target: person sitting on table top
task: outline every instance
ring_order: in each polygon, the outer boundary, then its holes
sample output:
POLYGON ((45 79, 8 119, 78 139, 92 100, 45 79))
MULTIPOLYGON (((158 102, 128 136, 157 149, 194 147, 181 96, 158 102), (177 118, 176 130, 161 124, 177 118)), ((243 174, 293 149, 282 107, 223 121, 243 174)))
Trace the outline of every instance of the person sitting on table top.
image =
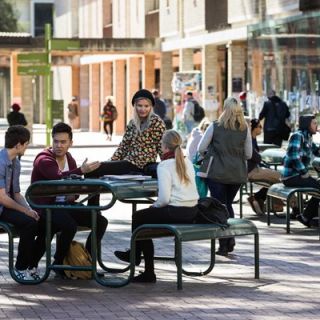
MULTIPOLYGON (((157 156, 161 154, 161 139, 165 130, 165 125, 162 119, 157 115, 153 113, 153 108, 155 101, 151 92, 145 89, 141 89, 135 93, 132 99, 133 113, 133 117, 128 124, 122 140, 111 158, 111 161, 102 162, 99 168, 85 175, 89 178, 100 177, 104 175, 139 174, 143 174, 156 176, 156 164, 157 156)), ((99 203, 99 195, 89 200, 90 205, 99 203)))
MULTIPOLYGON (((52 147, 42 151, 35 157, 31 178, 31 183, 41 180, 58 180, 74 174, 80 175, 91 172, 99 167, 100 163, 97 161, 89 163, 86 159, 80 167, 77 167, 75 160, 68 151, 72 144, 72 128, 68 125, 64 123, 57 123, 52 130, 52 147)), ((80 211, 60 208, 52 210, 52 235, 57 232, 61 232, 54 257, 54 264, 63 264, 63 260, 67 254, 71 243, 76 233, 78 225, 91 228, 91 215, 88 210, 82 210, 80 211)), ((56 197, 35 199, 34 202, 38 204, 62 203, 74 204, 76 200, 74 196, 58 196, 56 197)), ((97 243, 100 243, 107 227, 108 220, 99 213, 97 216, 97 243)), ((91 254, 91 232, 87 239, 85 247, 91 254)), ((41 214, 40 222, 45 230, 45 209, 41 214)), ((45 243, 42 248, 37 253, 40 258, 45 253, 45 243)), ((64 277, 64 270, 55 270, 58 276, 64 277)))
MULTIPOLYGON (((312 135, 316 134, 317 130, 317 121, 314 115, 304 115, 299 117, 299 129, 291 135, 287 149, 286 155, 284 161, 284 167, 282 179, 284 185, 290 187, 310 187, 320 189, 320 182, 316 179, 310 176, 308 172, 308 168, 310 165, 311 160, 313 156, 320 156, 320 148, 312 140, 312 135)), ((297 220, 309 227, 313 224, 311 220, 318 215, 319 199, 312 197, 308 202, 306 207, 303 213, 297 216, 297 220)))
POLYGON ((21 125, 15 125, 8 128, 5 134, 5 147, 0 152, 0 221, 12 224, 18 231, 20 236, 16 261, 14 271, 15 276, 20 280, 40 280, 38 271, 36 267, 39 260, 35 257, 36 245, 35 238, 38 233, 38 224, 39 216, 37 212, 32 210, 20 192, 20 184, 19 182, 21 167, 18 157, 24 154, 30 139, 30 131, 21 125))
MULTIPOLYGON (((248 160, 248 176, 249 180, 264 181, 272 184, 280 182, 281 174, 277 171, 263 166, 261 155, 259 153, 259 149, 256 137, 261 134, 262 130, 262 126, 259 119, 251 119, 251 127, 252 145, 253 151, 251 159, 248 160)), ((259 191, 255 193, 247 199, 253 210, 257 215, 264 215, 264 205, 267 195, 268 188, 263 187, 259 191)), ((275 208, 277 204, 278 210, 276 211, 283 211, 283 203, 280 201, 278 204, 273 203, 275 208)))
MULTIPOLYGON (((157 166, 158 182, 158 199, 149 208, 137 211, 132 215, 132 232, 141 225, 150 223, 151 224, 173 223, 180 224, 194 222, 197 214, 197 202, 199 198, 195 182, 195 175, 193 166, 190 160, 184 157, 181 147, 182 139, 176 130, 167 130, 162 139, 162 162, 157 166)), ((145 264, 145 271, 131 280, 133 282, 156 282, 156 276, 154 272, 154 248, 152 239, 140 240, 136 242, 136 264, 139 265, 141 260, 141 254, 143 253, 145 264)), ((115 254, 120 260, 130 262, 130 250, 128 251, 115 251, 115 254)))

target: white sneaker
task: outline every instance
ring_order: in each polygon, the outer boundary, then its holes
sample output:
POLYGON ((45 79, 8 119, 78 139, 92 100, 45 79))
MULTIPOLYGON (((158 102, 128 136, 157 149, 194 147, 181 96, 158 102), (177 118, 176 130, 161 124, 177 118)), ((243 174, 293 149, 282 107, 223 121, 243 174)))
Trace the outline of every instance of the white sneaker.
POLYGON ((28 272, 26 271, 28 270, 19 270, 15 268, 14 269, 14 273, 18 279, 19 280, 33 280, 33 278, 29 276, 28 272))
POLYGON ((35 268, 29 269, 27 271, 28 277, 32 280, 40 280, 40 277, 38 268, 34 267, 35 268))

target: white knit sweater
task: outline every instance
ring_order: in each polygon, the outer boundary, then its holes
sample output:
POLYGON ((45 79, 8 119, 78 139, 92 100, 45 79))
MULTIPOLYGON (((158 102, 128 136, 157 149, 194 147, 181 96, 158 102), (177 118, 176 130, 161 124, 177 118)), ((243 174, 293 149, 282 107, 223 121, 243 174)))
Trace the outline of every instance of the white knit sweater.
POLYGON ((196 205, 199 198, 195 182, 195 174, 194 170, 193 165, 189 159, 185 158, 187 173, 189 177, 191 182, 188 184, 183 184, 180 180, 176 171, 176 166, 175 159, 170 159, 162 161, 158 166, 157 170, 158 180, 158 185, 159 189, 157 201, 152 206, 159 207, 163 207, 167 205, 178 206, 182 206, 191 207, 196 205))

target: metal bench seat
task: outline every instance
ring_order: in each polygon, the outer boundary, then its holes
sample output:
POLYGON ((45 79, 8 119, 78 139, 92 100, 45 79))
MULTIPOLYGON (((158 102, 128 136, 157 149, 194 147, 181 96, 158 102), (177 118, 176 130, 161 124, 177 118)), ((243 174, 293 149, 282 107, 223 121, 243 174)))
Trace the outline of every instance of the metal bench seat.
POLYGON ((259 279, 259 239, 258 230, 254 223, 248 220, 242 219, 228 219, 229 227, 224 229, 217 225, 211 224, 146 224, 141 226, 134 231, 131 238, 130 274, 129 278, 134 277, 135 265, 135 261, 136 241, 144 239, 167 237, 175 237, 175 254, 173 259, 177 267, 177 288, 182 290, 182 274, 197 276, 207 275, 213 269, 215 262, 215 239, 250 235, 254 235, 254 249, 255 271, 255 278, 259 279), (182 242, 195 241, 199 241, 201 240, 211 240, 211 255, 210 266, 205 271, 199 272, 195 272, 187 271, 182 268, 182 242))
POLYGON ((320 198, 320 192, 317 188, 305 187, 287 187, 282 183, 277 183, 269 187, 267 195, 267 222, 270 227, 270 218, 271 198, 275 198, 287 201, 286 202, 286 232, 290 234, 290 206, 289 204, 292 197, 296 194, 298 201, 298 206, 301 213, 303 209, 303 202, 302 195, 305 194, 311 195, 320 198))

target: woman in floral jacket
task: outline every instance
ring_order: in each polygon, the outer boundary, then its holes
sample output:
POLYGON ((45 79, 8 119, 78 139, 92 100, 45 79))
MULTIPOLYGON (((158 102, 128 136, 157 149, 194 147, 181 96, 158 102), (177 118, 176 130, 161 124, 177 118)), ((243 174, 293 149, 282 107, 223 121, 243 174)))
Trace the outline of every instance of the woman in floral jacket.
MULTIPOLYGON (((140 173, 149 173, 149 169, 156 161, 158 155, 161 155, 161 140, 166 126, 160 117, 153 113, 153 107, 155 103, 152 93, 144 88, 135 93, 132 99, 132 104, 134 108, 133 117, 130 121, 120 144, 111 158, 111 161, 102 162, 100 167, 86 176, 87 177, 99 177, 106 175, 140 173)), ((155 166, 151 172, 156 172, 156 168, 155 166)))

